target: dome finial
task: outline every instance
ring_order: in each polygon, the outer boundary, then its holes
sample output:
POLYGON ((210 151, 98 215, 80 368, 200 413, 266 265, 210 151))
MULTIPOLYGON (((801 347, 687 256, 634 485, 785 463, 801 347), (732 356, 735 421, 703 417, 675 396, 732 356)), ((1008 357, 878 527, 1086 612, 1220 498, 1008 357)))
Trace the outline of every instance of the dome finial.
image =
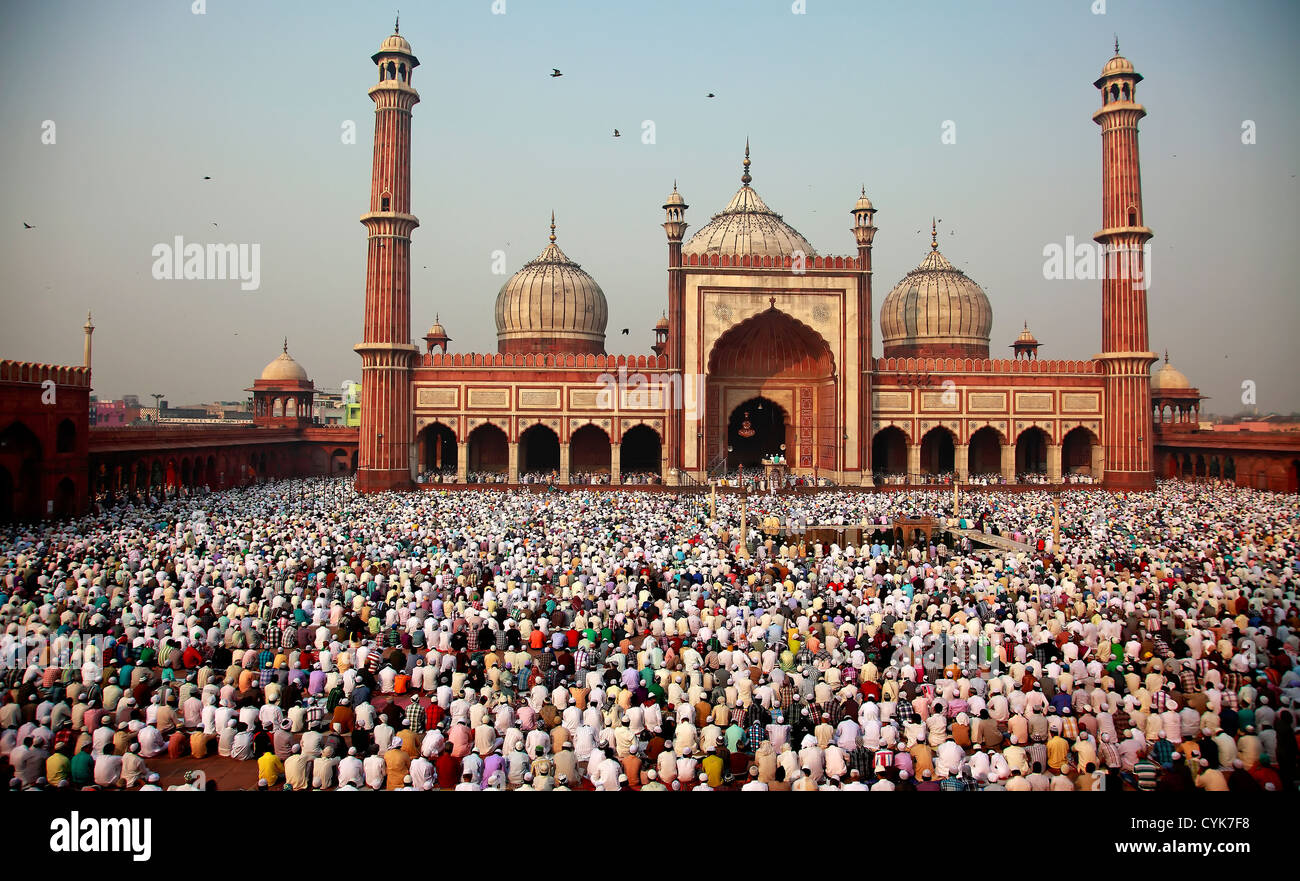
POLYGON ((742 184, 747 187, 750 183, 752 179, 749 170, 751 163, 750 158, 750 149, 749 140, 747 136, 745 148, 745 156, 743 162, 742 184))
POLYGON ((287 336, 283 340, 282 352, 287 355, 287 336))
POLYGON ((398 10, 395 18, 394 33, 399 35, 400 31, 400 10, 398 10))
POLYGON ((1119 45, 1117 32, 1114 36, 1114 52, 1115 56, 1119 56, 1119 45))
POLYGON ((932 217, 932 251, 937 251, 937 221, 932 217))
POLYGON ((1169 354, 1167 348, 1164 353, 1165 355, 1164 359, 1166 364, 1170 363, 1169 362, 1169 354))
POLYGON ((555 222, 555 215, 553 210, 551 214, 550 232, 549 240, 553 245, 556 241, 555 231, 556 227, 555 222))

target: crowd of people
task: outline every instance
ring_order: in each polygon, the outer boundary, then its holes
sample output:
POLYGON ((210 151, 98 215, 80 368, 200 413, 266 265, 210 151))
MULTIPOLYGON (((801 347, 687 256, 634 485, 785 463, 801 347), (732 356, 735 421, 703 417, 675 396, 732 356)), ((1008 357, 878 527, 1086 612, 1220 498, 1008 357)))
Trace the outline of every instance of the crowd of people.
POLYGON ((589 485, 610 485, 611 479, 611 474, 607 471, 578 471, 570 473, 570 483, 578 486, 589 485))
POLYGON ((470 484, 503 484, 508 482, 508 474, 504 471, 477 470, 475 471, 467 471, 466 483, 470 484))
POLYGON ((1163 483, 1149 494, 1074 488, 1058 496, 1060 544, 1052 547, 1054 496, 1044 491, 961 493, 930 489, 751 496, 743 546, 739 496, 719 492, 715 522, 700 495, 578 490, 537 494, 481 489, 378 494, 294 493, 272 483, 140 507, 122 505, 76 521, 0 528, 0 777, 13 789, 195 789, 218 768, 244 767, 259 789, 1020 790, 1295 790, 1300 500, 1295 496, 1204 484, 1163 483), (807 540, 817 524, 864 525, 858 548, 807 540), (885 524, 928 515, 940 525, 929 542, 907 543, 885 524), (984 545, 981 531, 1016 537, 1015 550, 984 545))
POLYGON ((835 482, 830 478, 823 475, 812 476, 786 473, 780 478, 769 475, 760 465, 749 468, 740 468, 720 474, 713 479, 719 486, 745 489, 751 492, 771 492, 774 488, 787 489, 807 487, 831 488, 835 486, 835 482))

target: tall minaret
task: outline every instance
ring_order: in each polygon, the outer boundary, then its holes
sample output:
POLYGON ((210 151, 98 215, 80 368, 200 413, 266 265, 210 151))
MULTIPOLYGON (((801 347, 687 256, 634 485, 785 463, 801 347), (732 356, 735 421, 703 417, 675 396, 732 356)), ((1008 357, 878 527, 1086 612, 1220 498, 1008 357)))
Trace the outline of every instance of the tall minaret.
POLYGON ((387 38, 372 59, 378 66, 379 82, 368 91, 376 107, 370 209, 360 218, 368 233, 367 274, 363 341, 354 347, 362 359, 361 415, 356 490, 367 493, 411 486, 412 431, 410 369, 419 349, 411 343, 410 316, 410 237, 419 220, 410 213, 411 113, 420 96, 409 84, 418 61, 395 24, 394 34, 387 38))
MULTIPOLYGON (((685 277, 682 267, 682 244, 687 224, 684 218, 688 206, 678 191, 674 180, 674 188, 663 206, 666 218, 663 227, 666 233, 669 248, 668 327, 667 352, 669 368, 678 373, 682 381, 680 387, 684 396, 686 391, 685 374, 685 277)), ((685 418, 685 401, 668 402, 668 465, 671 470, 682 470, 685 461, 684 452, 686 441, 685 418)), ((698 467, 707 467, 707 462, 698 462, 698 467)), ((701 402, 692 402, 698 410, 701 402)), ((702 454, 697 443, 697 456, 702 454)), ((697 433, 704 429, 700 426, 697 433)))
POLYGON ((1128 60, 1120 56, 1117 39, 1114 54, 1094 84, 1102 93, 1103 105, 1092 117, 1102 127, 1103 227, 1094 237, 1107 251, 1102 291, 1102 351, 1099 356, 1105 377, 1104 480, 1109 487, 1137 490, 1154 486, 1150 366, 1159 356, 1149 350, 1147 318, 1147 276, 1143 248, 1153 234, 1144 224, 1138 149, 1138 123, 1146 111, 1135 99, 1136 86, 1142 79, 1128 60))
POLYGON ((92 322, 91 313, 92 312, 88 311, 86 324, 83 327, 84 335, 83 366, 89 369, 92 365, 92 335, 95 328, 92 322))
POLYGON ((873 466, 871 461, 872 435, 872 381, 874 370, 873 358, 872 277, 872 245, 877 229, 874 225, 875 208, 867 197, 863 186, 860 197, 851 212, 854 219, 853 231, 858 250, 858 348, 861 377, 859 387, 859 427, 857 437, 862 484, 872 484, 873 466))

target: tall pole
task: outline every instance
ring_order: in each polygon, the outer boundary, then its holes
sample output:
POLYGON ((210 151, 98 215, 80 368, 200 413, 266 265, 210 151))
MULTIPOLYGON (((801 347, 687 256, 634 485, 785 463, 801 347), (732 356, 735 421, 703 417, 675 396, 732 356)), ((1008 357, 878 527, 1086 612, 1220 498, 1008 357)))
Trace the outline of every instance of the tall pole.
POLYGON ((747 559, 749 555, 747 544, 747 489, 742 486, 741 501, 741 514, 739 550, 736 556, 741 559, 747 559))

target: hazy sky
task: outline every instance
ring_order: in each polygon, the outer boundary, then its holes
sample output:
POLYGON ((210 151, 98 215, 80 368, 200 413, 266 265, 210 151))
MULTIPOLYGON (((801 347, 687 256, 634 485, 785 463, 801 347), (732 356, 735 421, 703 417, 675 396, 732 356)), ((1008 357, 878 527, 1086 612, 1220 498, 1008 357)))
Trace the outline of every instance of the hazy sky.
MULTIPOLYGON (((608 349, 646 353, 667 294, 661 205, 675 178, 690 207, 688 235, 708 222, 738 188, 744 139, 751 138, 755 190, 823 254, 853 254, 849 212, 863 183, 877 208, 875 306, 928 249, 930 216, 940 217, 941 250, 985 288, 994 308, 992 351, 1000 357, 1027 319, 1048 357, 1090 358, 1100 347, 1100 282, 1043 279, 1044 246, 1089 240, 1100 224, 1099 95, 1091 84, 1112 52, 1113 34, 1143 77, 1141 147, 1146 222, 1154 231, 1150 320, 1152 349, 1168 351, 1219 413, 1238 411, 1243 380, 1255 381, 1260 409, 1300 410, 1296 252, 1300 202, 1299 3, 1108 0, 1098 16, 1091 0, 806 1, 806 15, 792 15, 790 0, 652 2, 506 0, 506 15, 492 15, 492 1, 402 2, 400 27, 419 59, 413 138, 413 338, 440 313, 457 351, 495 351, 494 299, 505 277, 491 274, 493 250, 505 250, 510 273, 543 249, 553 208, 561 247, 596 278, 609 300, 608 349), (1243 120, 1254 121, 1257 143, 1242 144, 1243 120), (955 122, 956 144, 941 143, 944 121, 955 122), (653 120, 655 143, 642 143, 643 121, 653 120)), ((5 210, 0 355, 80 364, 85 310, 96 319, 94 389, 103 397, 163 392, 173 404, 239 399, 288 335, 290 350, 322 389, 358 378, 366 241, 358 216, 367 208, 373 127, 373 54, 392 28, 394 10, 372 3, 208 0, 203 16, 186 0, 123 0, 2 2, 0 201, 5 210), (261 245, 261 289, 242 292, 237 281, 154 281, 152 248, 179 235, 189 242, 261 245), (342 141, 345 121, 356 121, 356 144, 342 141), (41 143, 45 120, 54 121, 55 144, 41 143)))

